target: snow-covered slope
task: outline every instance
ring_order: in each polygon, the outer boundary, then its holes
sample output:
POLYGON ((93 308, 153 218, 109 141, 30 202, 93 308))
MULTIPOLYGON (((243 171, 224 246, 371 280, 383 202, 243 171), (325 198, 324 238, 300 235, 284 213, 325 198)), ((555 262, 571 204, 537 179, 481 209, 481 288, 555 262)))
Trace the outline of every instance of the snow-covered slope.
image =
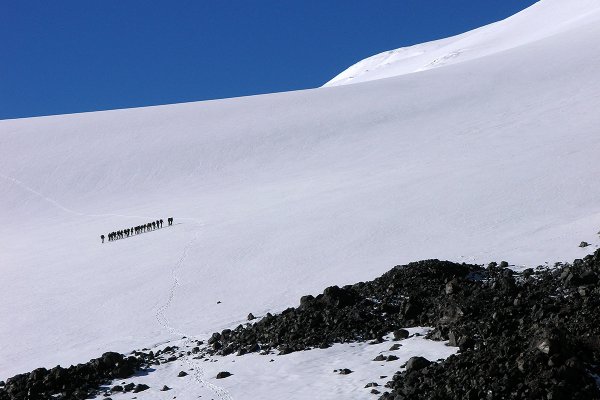
POLYGON ((37 367, 82 362, 109 349, 123 352, 185 335, 204 335, 244 320, 249 311, 257 315, 297 304, 300 295, 319 292, 326 286, 373 278, 396 264, 426 258, 487 262, 506 259, 519 265, 568 260, 587 254, 577 246, 583 239, 595 245, 600 224, 600 165, 597 160, 600 149, 600 17, 597 1, 543 1, 536 8, 556 11, 550 20, 539 21, 533 9, 514 19, 530 18, 519 26, 549 25, 555 32, 459 64, 362 84, 226 100, 83 114, 0 121, 0 249, 2 322, 0 326, 0 379, 37 367), (112 243, 100 244, 99 234, 172 215, 175 226, 112 243))
MULTIPOLYGON (((414 336, 402 341, 399 349, 390 352, 390 346, 399 343, 391 341, 391 335, 381 344, 363 343, 334 344, 331 348, 292 353, 284 356, 252 354, 241 356, 213 357, 204 360, 192 359, 190 364, 177 362, 165 363, 156 367, 153 372, 132 377, 122 382, 148 385, 151 389, 134 395, 139 399, 152 400, 170 398, 187 399, 209 398, 228 399, 271 399, 292 398, 296 400, 311 400, 317 398, 324 400, 351 399, 356 400, 377 398, 371 393, 372 387, 364 387, 371 382, 377 382, 379 390, 400 368, 412 356, 422 356, 430 360, 445 358, 455 353, 457 347, 449 347, 443 342, 427 340, 422 336, 414 336), (214 378, 221 370, 233 373, 232 377, 214 382, 218 384, 217 388, 204 384, 206 378, 214 378), (373 362, 374 357, 381 355, 393 355, 399 358, 392 362, 373 362), (341 375, 333 371, 348 367, 353 372, 348 375, 341 375), (176 376, 181 371, 190 374, 183 379, 176 376), (171 389, 166 393, 160 390, 165 384, 171 389)), ((131 400, 131 393, 113 393, 109 396, 115 400, 131 400)), ((409 333, 424 335, 429 330, 420 328, 411 328, 409 333)), ((114 385, 109 384, 101 389, 108 390, 114 385)), ((104 395, 98 395, 96 399, 105 399, 104 395)), ((177 341, 169 344, 181 345, 177 341)))
MULTIPOLYGON (((369 81, 424 71, 447 65, 451 65, 498 53, 541 40, 590 24, 599 23, 600 3, 596 0, 577 0, 573 1, 557 0, 544 0, 505 20, 449 38, 384 52, 365 59, 353 65, 325 84, 325 86, 335 86, 369 81)), ((557 53, 546 62, 561 62, 563 54, 557 53)))

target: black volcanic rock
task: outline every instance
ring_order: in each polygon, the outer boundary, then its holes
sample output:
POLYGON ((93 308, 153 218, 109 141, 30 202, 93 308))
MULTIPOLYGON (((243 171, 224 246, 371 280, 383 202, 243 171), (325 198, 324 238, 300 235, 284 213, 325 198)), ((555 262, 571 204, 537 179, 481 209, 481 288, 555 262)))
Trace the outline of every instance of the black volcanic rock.
POLYGON ((326 348, 335 343, 375 340, 380 343, 384 335, 396 331, 398 339, 407 337, 408 333, 402 327, 430 322, 432 305, 439 294, 440 287, 453 278, 466 276, 470 271, 482 269, 480 267, 462 265, 434 260, 411 263, 408 267, 397 267, 374 281, 341 287, 335 286, 326 288, 323 293, 316 296, 308 295, 302 297, 298 308, 290 308, 275 316, 268 314, 260 320, 250 325, 241 325, 227 332, 215 332, 208 341, 211 346, 209 350, 212 354, 225 355, 239 352, 244 348, 246 352, 276 350, 284 354, 309 348, 326 348))
POLYGON ((137 384, 133 390, 133 393, 138 393, 146 390, 149 389, 149 386, 145 384, 137 384))
POLYGON ((232 375, 231 373, 226 371, 221 371, 223 372, 219 372, 216 376, 216 379, 223 379, 228 377, 232 375))
POLYGON ((396 330, 393 332, 394 340, 402 340, 407 338, 410 336, 409 332, 405 329, 398 329, 400 330, 396 330))
POLYGON ((430 361, 423 357, 412 357, 407 361, 406 366, 406 370, 407 372, 414 371, 418 371, 429 366, 431 363, 430 361))
POLYGON ((58 366, 51 369, 39 368, 27 374, 21 374, 8 379, 4 387, 0 389, 0 399, 4 400, 39 399, 82 399, 97 392, 99 387, 113 379, 129 377, 142 367, 147 360, 146 357, 126 357, 118 353, 106 352, 98 359, 93 359, 86 363, 64 368, 58 366))
POLYGON ((211 351, 215 354, 227 354, 254 346, 262 351, 276 350, 285 353, 313 348, 324 348, 336 343, 358 341, 380 343, 387 334, 396 332, 395 339, 401 339, 407 336, 403 328, 414 326, 433 326, 428 338, 436 340, 449 340, 449 344, 459 348, 459 353, 443 361, 430 363, 413 360, 406 371, 397 373, 387 385, 389 390, 380 396, 382 400, 409 398, 414 399, 563 399, 600 399, 600 393, 591 374, 600 374, 600 324, 595 323, 600 319, 600 253, 553 268, 526 269, 521 274, 510 270, 506 261, 486 267, 431 260, 396 267, 375 280, 342 287, 333 286, 316 296, 308 295, 301 298, 299 307, 287 309, 277 316, 269 314, 254 324, 236 327, 226 336, 217 332, 212 336, 219 345, 211 351))

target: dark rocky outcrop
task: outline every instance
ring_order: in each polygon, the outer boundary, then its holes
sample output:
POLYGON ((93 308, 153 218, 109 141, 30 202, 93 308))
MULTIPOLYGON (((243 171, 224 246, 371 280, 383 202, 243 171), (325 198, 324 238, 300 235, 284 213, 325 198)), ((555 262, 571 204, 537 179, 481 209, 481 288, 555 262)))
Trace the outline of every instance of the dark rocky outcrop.
POLYGON ((277 315, 268 314, 257 322, 213 334, 210 341, 212 354, 226 355, 235 352, 277 351, 281 354, 350 341, 370 341, 380 343, 391 332, 398 341, 408 336, 402 328, 414 326, 431 326, 435 328, 428 337, 434 340, 448 340, 450 345, 458 347, 459 353, 441 362, 431 362, 421 358, 414 359, 386 385, 387 389, 381 396, 381 400, 424 399, 600 399, 600 392, 592 375, 599 373, 600 355, 600 290, 600 252, 581 260, 575 260, 571 265, 558 265, 553 268, 528 269, 518 274, 509 269, 507 262, 493 263, 486 267, 433 260, 423 261, 396 267, 375 280, 342 287, 332 286, 317 296, 303 296, 297 308, 290 308, 277 315))
POLYGON ((444 297, 439 296, 433 307, 434 318, 430 321, 436 328, 429 336, 435 339, 448 339, 450 345, 459 347, 460 352, 439 363, 433 363, 425 368, 397 373, 387 386, 390 391, 382 395, 382 400, 424 399, 600 399, 600 392, 592 374, 597 374, 600 361, 600 324, 595 323, 600 317, 600 288, 597 283, 600 272, 600 251, 582 260, 576 260, 570 265, 558 265, 554 268, 528 269, 519 274, 491 263, 485 270, 457 278, 450 293, 444 287, 444 297))
POLYGON ((51 369, 39 368, 29 373, 17 375, 6 380, 5 386, 0 389, 0 400, 16 400, 25 399, 32 400, 53 398, 58 399, 84 399, 97 392, 100 385, 115 379, 127 378, 134 374, 144 363, 143 359, 133 356, 126 357, 118 353, 106 352, 98 359, 93 359, 86 363, 64 368, 58 366, 51 369))
POLYGON ((413 263, 405 267, 397 267, 374 281, 341 287, 335 286, 329 287, 316 297, 308 295, 301 298, 299 307, 287 309, 277 316, 268 313, 265 317, 253 324, 240 325, 234 329, 228 329, 213 334, 208 342, 212 354, 225 355, 237 353, 241 350, 245 353, 276 350, 281 354, 313 348, 326 348, 333 344, 354 341, 378 340, 389 333, 395 331, 399 340, 407 337, 408 333, 402 327, 428 324, 437 316, 433 314, 434 304, 441 288, 453 278, 466 276, 469 272, 483 270, 479 267, 463 265, 434 260, 413 263))

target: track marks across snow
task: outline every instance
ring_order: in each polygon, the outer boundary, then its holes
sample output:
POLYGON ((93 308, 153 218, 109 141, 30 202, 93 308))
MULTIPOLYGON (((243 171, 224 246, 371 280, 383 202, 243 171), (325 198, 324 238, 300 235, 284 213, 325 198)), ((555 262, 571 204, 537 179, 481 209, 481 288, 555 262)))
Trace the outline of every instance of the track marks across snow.
MULTIPOLYGON (((177 289, 180 285, 180 281, 179 272, 185 262, 190 250, 201 235, 199 230, 204 224, 193 218, 178 218, 178 221, 188 221, 196 226, 191 238, 185 246, 181 255, 172 268, 171 271, 173 282, 169 290, 165 303, 158 308, 155 314, 158 324, 172 334, 177 336, 181 336, 185 338, 184 347, 189 348, 193 347, 193 342, 189 335, 176 329, 170 322, 166 314, 171 305, 176 294, 177 289)), ((55 200, 34 189, 18 179, 5 175, 0 173, 1 178, 13 184, 47 202, 64 212, 73 215, 81 217, 103 218, 108 217, 133 218, 146 220, 155 219, 155 217, 135 215, 128 215, 112 213, 94 214, 84 213, 67 207, 55 200)), ((232 398, 228 391, 206 380, 205 373, 200 361, 192 358, 185 353, 183 357, 183 360, 193 372, 192 376, 198 384, 205 387, 210 390, 221 400, 231 400, 232 398)))
MULTIPOLYGON (((169 290, 168 296, 164 304, 157 309, 156 314, 156 319, 159 324, 170 333, 184 338, 183 347, 186 349, 194 347, 193 339, 188 334, 180 331, 171 324, 166 314, 172 303, 177 290, 181 283, 179 273, 185 262, 190 250, 201 234, 197 229, 184 248, 182 255, 173 266, 171 271, 173 282, 169 290)), ((206 379, 204 370, 200 360, 195 359, 191 356, 187 354, 187 350, 184 350, 183 360, 189 367, 193 371, 192 376, 196 382, 212 391, 220 400, 232 400, 231 395, 223 388, 213 384, 206 379)), ((197 220, 192 218, 178 218, 178 220, 187 220, 198 226, 198 229, 204 225, 197 220)))

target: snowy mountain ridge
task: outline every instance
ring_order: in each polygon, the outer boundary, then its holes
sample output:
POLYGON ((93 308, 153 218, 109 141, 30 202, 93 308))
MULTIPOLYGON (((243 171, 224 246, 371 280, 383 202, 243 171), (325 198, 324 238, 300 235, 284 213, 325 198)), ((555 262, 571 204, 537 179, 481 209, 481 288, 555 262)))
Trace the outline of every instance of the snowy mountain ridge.
POLYGON ((419 72, 464 62, 504 51, 538 41, 587 24, 598 23, 600 19, 600 3, 594 0, 578 0, 566 2, 561 0, 544 0, 521 12, 504 20, 452 37, 384 52, 367 58, 351 66, 324 85, 325 87, 364 82, 419 72))

